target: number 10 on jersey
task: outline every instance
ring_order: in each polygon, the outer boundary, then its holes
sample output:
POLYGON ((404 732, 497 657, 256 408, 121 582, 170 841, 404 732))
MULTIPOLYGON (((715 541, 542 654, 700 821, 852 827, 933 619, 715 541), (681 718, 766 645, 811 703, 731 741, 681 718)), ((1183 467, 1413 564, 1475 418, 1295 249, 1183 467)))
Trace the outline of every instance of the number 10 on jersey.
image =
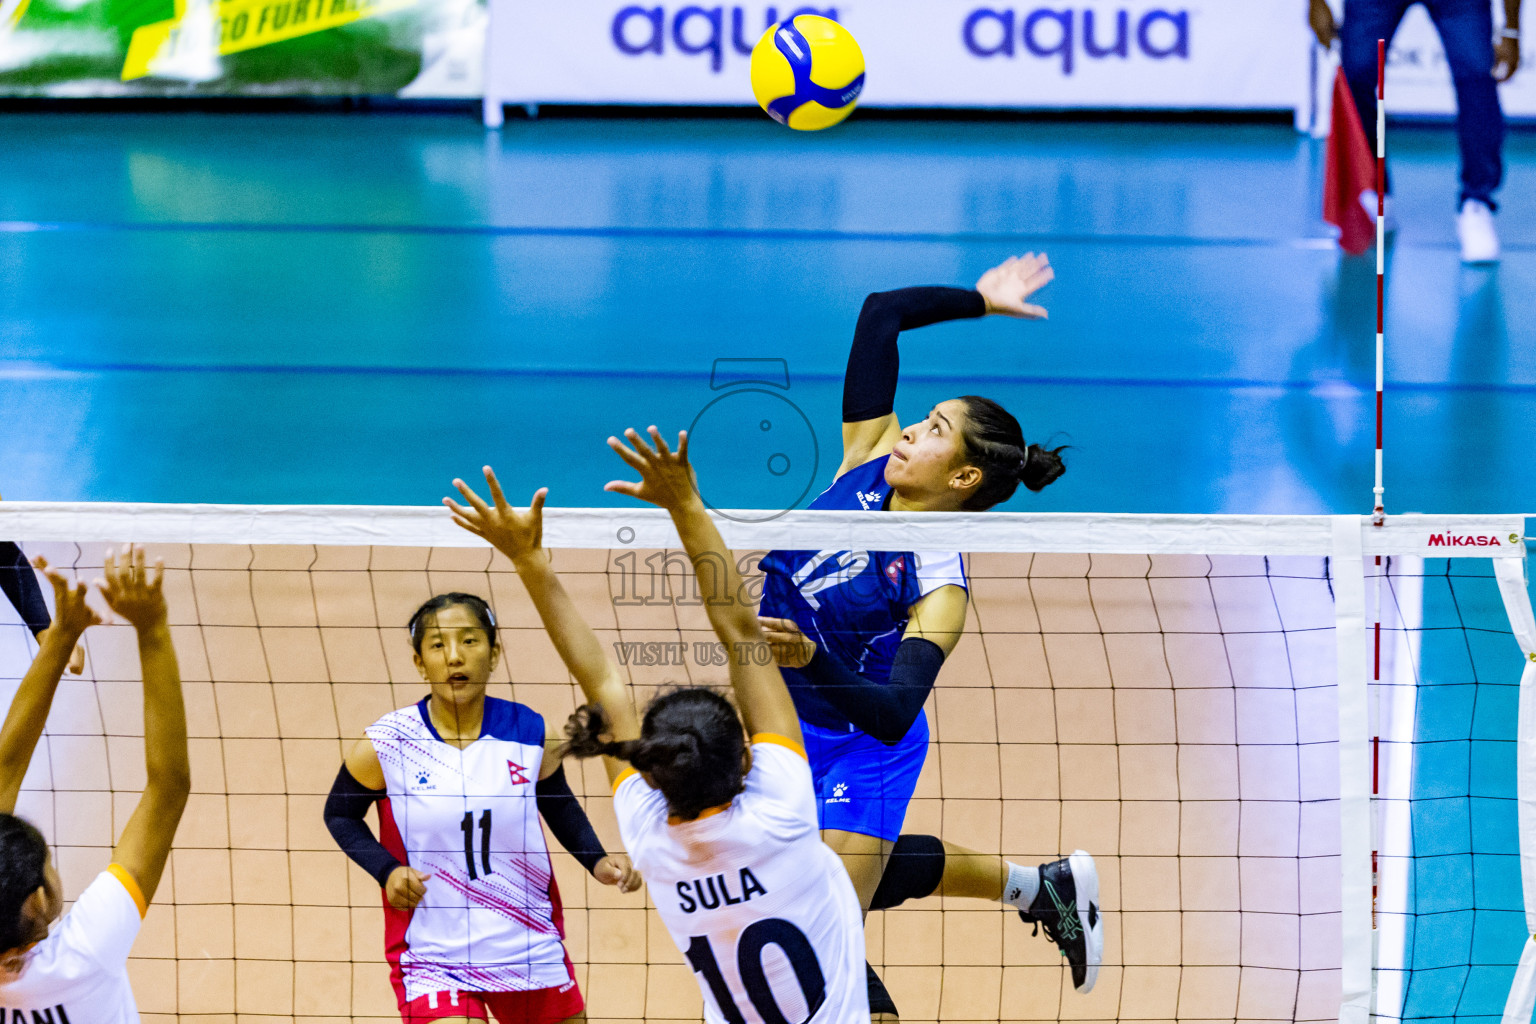
MULTIPOLYGON (((779 946, 797 978, 807 1009, 806 1021, 813 1017, 825 999, 825 978, 810 940, 791 922, 776 917, 755 922, 742 931, 737 946, 738 973, 747 998, 764 1024, 804 1024, 788 1021, 780 1008, 768 981, 762 960, 765 947, 771 944, 779 946)), ((693 936, 685 955, 693 970, 703 976, 728 1024, 746 1024, 746 1020, 722 973, 708 936, 693 936)))

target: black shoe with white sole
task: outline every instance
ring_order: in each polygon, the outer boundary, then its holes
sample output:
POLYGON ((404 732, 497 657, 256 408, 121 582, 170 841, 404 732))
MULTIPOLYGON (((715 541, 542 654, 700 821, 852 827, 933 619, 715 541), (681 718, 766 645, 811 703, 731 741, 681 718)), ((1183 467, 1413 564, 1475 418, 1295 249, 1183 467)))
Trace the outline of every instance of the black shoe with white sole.
POLYGON ((1094 859, 1087 853, 1078 849, 1070 857, 1041 866, 1040 889, 1028 911, 1019 911, 1022 920, 1036 925, 1036 934, 1041 927, 1068 961, 1076 991, 1086 995, 1094 987, 1103 956, 1103 927, 1099 909, 1099 882, 1094 859))

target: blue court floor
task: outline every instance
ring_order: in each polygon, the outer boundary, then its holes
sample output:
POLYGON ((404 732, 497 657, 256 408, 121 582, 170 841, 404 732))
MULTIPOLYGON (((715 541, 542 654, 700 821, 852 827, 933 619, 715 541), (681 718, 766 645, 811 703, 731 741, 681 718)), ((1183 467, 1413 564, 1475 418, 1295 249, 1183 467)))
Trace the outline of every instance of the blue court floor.
MULTIPOLYGON (((310 503, 428 503, 487 460, 501 468, 518 494, 548 483, 560 505, 618 504, 599 489, 619 467, 601 440, 627 425, 688 426, 714 397, 710 371, 716 358, 784 359, 797 432, 784 437, 795 480, 826 481, 836 463, 841 369, 859 304, 867 291, 919 283, 970 283, 987 266, 1021 250, 1047 250, 1059 277, 1043 294, 1049 323, 969 322, 915 332, 904 343, 900 415, 916 418, 936 399, 975 391, 1013 408, 1033 441, 1058 436, 1074 445, 1069 474, 1041 495, 1014 498, 1009 510, 1326 512, 1367 510, 1371 480, 1374 260, 1341 257, 1319 219, 1322 146, 1279 125, 854 121, 824 135, 794 135, 765 120, 514 120, 497 136, 462 114, 48 113, 0 114, 0 490, 7 498, 310 503)), ((1401 230, 1389 257, 1387 469, 1389 509, 1451 512, 1536 510, 1530 423, 1536 422, 1536 133, 1513 133, 1501 222, 1508 255, 1496 270, 1460 267, 1454 238, 1455 149, 1450 129, 1397 127, 1391 134, 1401 230)), ((721 504, 783 506, 799 491, 742 454, 727 422, 699 452, 721 504)), ((760 425, 748 402, 740 431, 760 425)))

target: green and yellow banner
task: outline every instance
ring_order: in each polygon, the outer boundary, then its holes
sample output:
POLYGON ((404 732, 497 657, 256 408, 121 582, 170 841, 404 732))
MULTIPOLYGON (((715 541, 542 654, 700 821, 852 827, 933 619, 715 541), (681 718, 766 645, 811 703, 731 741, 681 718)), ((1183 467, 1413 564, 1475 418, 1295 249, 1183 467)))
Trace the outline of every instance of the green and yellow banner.
POLYGON ((480 95, 486 0, 0 0, 0 96, 395 95, 417 97, 476 97, 480 95))
POLYGON ((158 66, 185 56, 188 50, 213 52, 224 55, 261 47, 330 29, 412 6, 417 0, 223 0, 214 4, 203 0, 191 0, 193 15, 188 17, 189 0, 176 0, 176 17, 142 26, 133 33, 121 75, 123 81, 146 77, 158 66))
POLYGON ((29 5, 29 0, 0 0, 0 26, 14 27, 24 15, 29 5))

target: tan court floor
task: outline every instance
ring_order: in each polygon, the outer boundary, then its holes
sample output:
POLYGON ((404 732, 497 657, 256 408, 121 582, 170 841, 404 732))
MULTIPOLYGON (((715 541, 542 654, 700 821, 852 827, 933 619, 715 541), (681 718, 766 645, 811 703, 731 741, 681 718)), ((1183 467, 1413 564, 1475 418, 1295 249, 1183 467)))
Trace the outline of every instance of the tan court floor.
MULTIPOLYGON (((1321 1020, 1336 1017, 1338 993, 1338 826, 1333 614, 1321 561, 1247 559, 976 555, 970 558, 974 603, 967 634, 945 667, 928 708, 934 741, 905 827, 1031 863, 1082 847, 1098 857, 1106 910, 1106 967, 1092 996, 1075 996, 1054 947, 992 904, 933 898, 869 918, 869 951, 908 1021, 1097 1020, 1321 1020)), ((556 729, 577 702, 573 687, 508 564, 475 549, 161 546, 189 708, 195 792, 178 835, 172 867, 130 961, 140 1009, 151 1024, 398 1019, 383 960, 379 889, 334 847, 319 813, 343 751, 377 716, 422 696, 403 624, 430 594, 456 588, 489 595, 503 625, 504 658, 493 693, 530 704, 556 729)), ((127 626, 91 630, 87 676, 64 681, 20 807, 49 834, 71 899, 99 869, 144 780, 136 650, 127 626)), ((594 1020, 699 1020, 697 983, 646 901, 592 884, 566 853, 553 857, 566 908, 567 942, 594 1020)), ((649 553, 560 550, 554 563, 605 642, 710 639, 698 605, 631 603, 649 553)), ((600 767, 591 763, 571 774, 610 850, 619 844, 600 767)), ((635 685, 723 681, 723 670, 689 665, 627 668, 635 685)), ((12 690, 30 654, 22 627, 0 627, 0 678, 12 690)), ((102 547, 28 546, 90 575, 102 547)), ((669 577, 677 594, 683 564, 674 556, 669 577)))

